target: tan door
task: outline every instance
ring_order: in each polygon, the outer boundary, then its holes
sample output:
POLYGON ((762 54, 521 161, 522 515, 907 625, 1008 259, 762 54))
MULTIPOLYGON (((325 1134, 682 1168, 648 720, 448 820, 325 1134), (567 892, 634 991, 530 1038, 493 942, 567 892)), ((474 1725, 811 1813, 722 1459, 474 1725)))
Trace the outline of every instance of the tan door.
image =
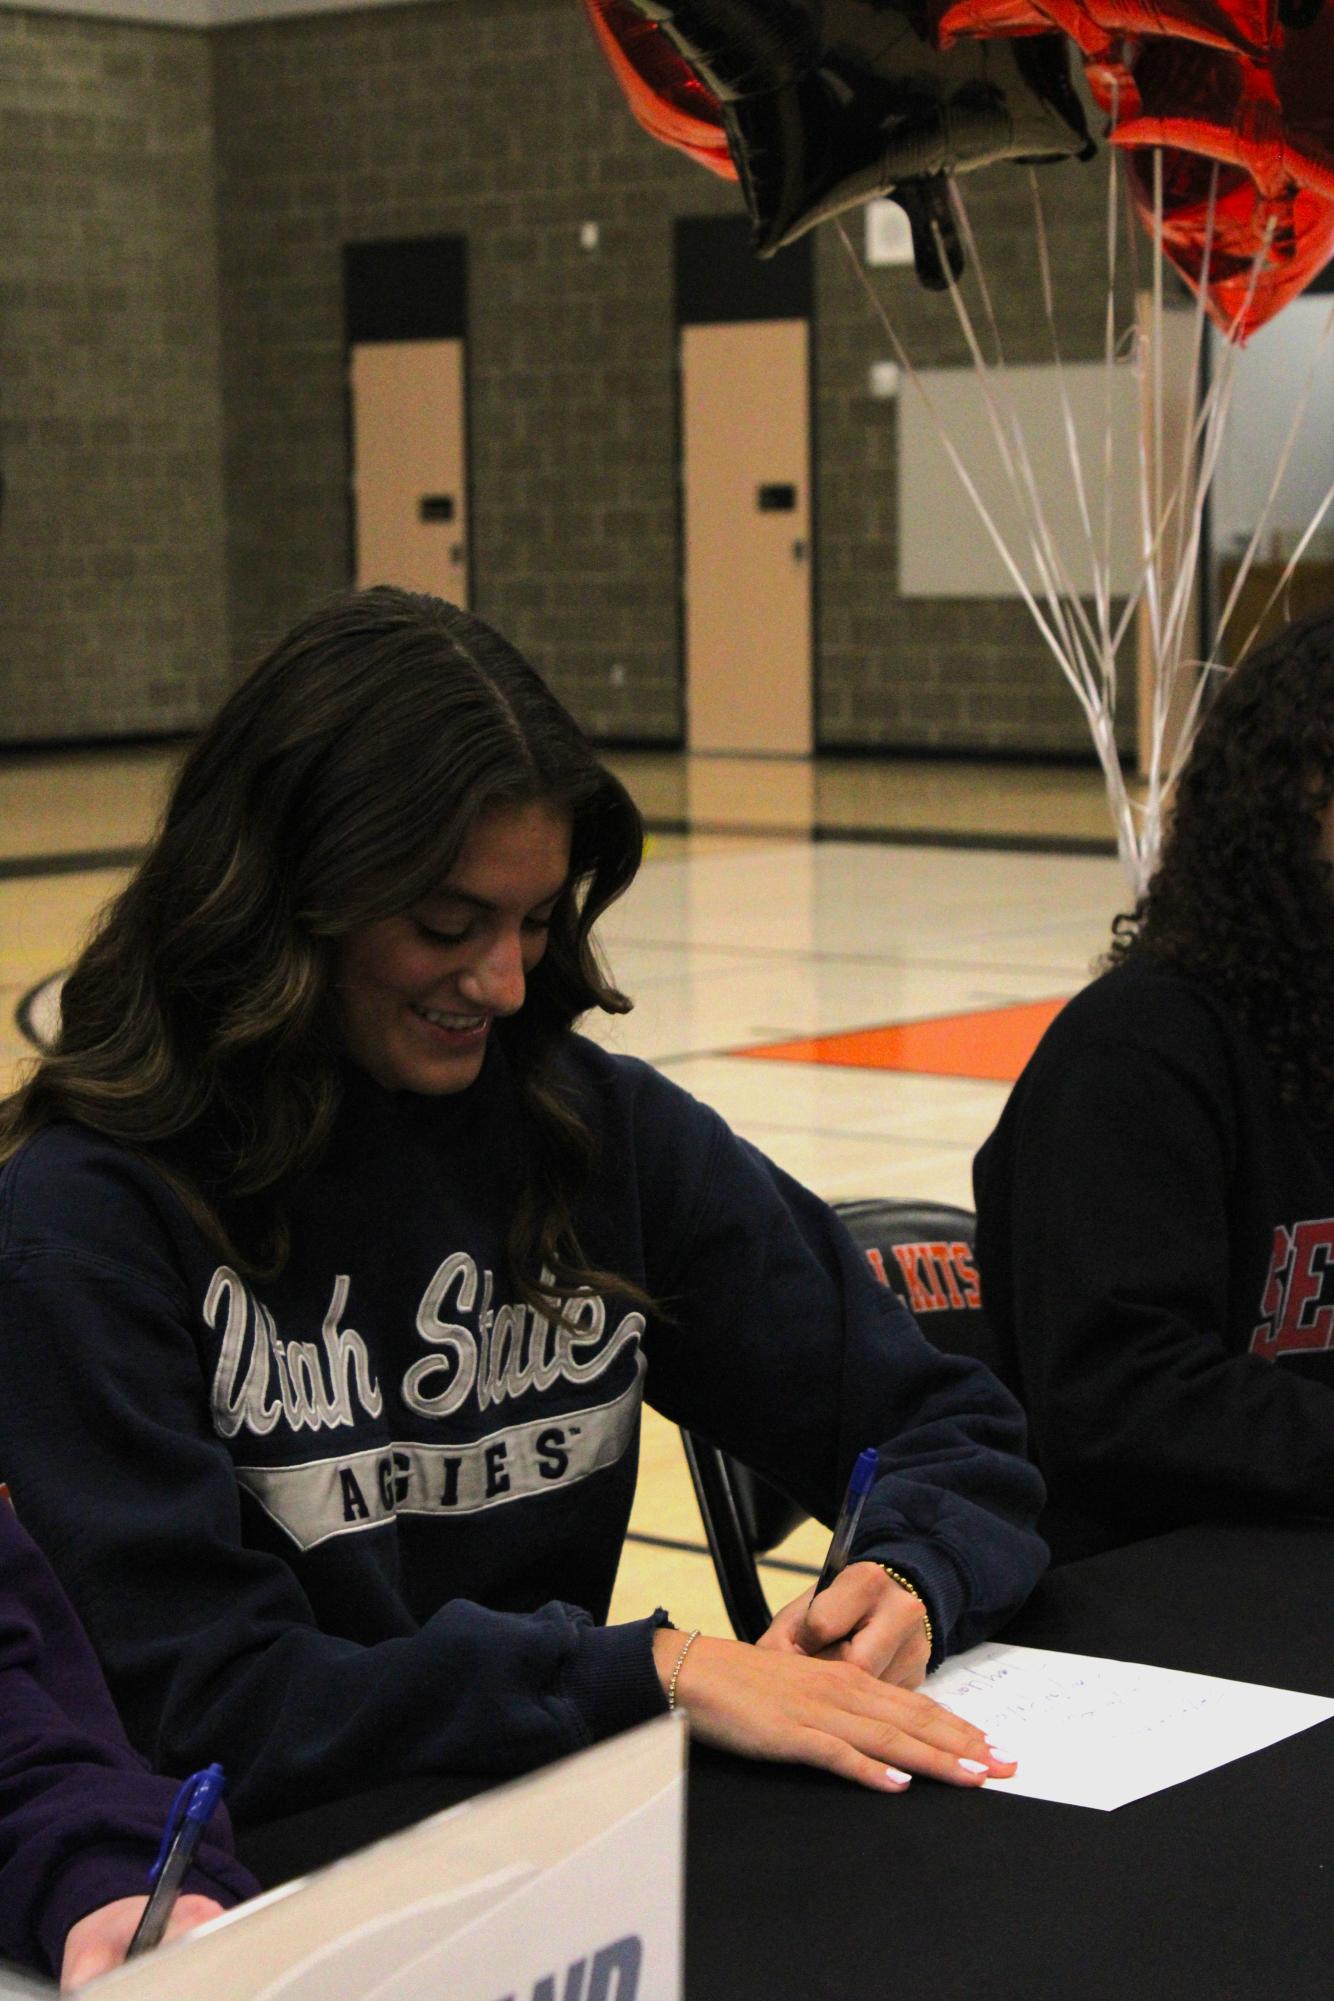
POLYGON ((355 571, 358 588, 384 582, 437 594, 461 605, 467 603, 465 446, 463 342, 454 338, 425 340, 358 343, 352 347, 350 369, 354 471, 355 571))
POLYGON ((804 319, 691 326, 682 329, 682 372, 687 742, 691 750, 803 755, 812 750, 812 628, 810 570, 808 328, 804 319))

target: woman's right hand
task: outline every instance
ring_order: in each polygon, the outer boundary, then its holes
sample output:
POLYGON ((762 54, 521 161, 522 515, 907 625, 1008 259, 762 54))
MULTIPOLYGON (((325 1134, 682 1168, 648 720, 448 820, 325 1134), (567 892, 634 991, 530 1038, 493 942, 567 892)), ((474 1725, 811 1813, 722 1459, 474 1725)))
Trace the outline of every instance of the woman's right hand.
MULTIPOLYGON (((677 1703, 689 1711, 692 1734, 705 1743, 753 1757, 813 1764, 880 1791, 902 1791, 914 1774, 969 1787, 1012 1776, 1017 1764, 989 1743, 982 1731, 919 1692, 884 1683, 853 1663, 756 1648, 737 1641, 701 1635, 691 1646, 676 1682, 677 1703)), ((664 1627, 653 1636, 655 1664, 665 1692, 687 1636, 664 1627)))
MULTIPOLYGON (((60 1973, 60 1986, 62 1994, 122 1965, 148 1900, 141 1895, 123 1898, 100 1907, 78 1920, 67 1933, 60 1973)), ((213 1899, 197 1893, 187 1893, 177 1897, 164 1934, 164 1944, 222 1914, 224 1907, 213 1899)))

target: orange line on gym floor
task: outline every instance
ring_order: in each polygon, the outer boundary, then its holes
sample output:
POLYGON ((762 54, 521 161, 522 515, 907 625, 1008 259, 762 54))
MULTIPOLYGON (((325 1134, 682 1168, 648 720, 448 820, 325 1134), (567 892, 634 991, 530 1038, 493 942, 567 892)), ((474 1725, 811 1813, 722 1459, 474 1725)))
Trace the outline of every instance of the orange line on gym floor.
POLYGON ((997 1081, 1013 1081, 1020 1073, 1047 1026, 1065 1004, 1061 998, 893 1024, 736 1050, 733 1054, 749 1058, 889 1070, 997 1081))

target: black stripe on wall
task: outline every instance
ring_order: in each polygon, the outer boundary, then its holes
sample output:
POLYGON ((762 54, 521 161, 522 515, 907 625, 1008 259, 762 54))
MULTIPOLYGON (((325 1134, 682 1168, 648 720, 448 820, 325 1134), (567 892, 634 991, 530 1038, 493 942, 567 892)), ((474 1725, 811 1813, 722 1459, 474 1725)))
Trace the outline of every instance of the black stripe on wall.
POLYGON ((464 338, 467 322, 466 240, 459 235, 348 244, 344 248, 344 273, 347 340, 349 344, 440 338, 464 338))
POLYGON ((675 225, 675 305, 677 325, 811 318, 813 309, 813 266, 810 234, 770 258, 761 261, 751 249, 751 228, 748 218, 740 216, 678 218, 675 225))

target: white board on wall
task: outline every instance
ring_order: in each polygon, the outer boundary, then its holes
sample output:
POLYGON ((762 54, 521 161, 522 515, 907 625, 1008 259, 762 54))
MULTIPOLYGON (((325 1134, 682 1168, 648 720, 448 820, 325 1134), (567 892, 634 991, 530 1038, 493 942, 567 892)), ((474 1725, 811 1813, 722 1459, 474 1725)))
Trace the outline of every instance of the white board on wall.
MULTIPOLYGON (((1302 414, 1267 523, 1265 541, 1276 539, 1285 559, 1310 524, 1334 476, 1334 342, 1329 333, 1334 303, 1326 294, 1315 294, 1293 300, 1278 318, 1258 330, 1235 358, 1236 377, 1228 428, 1220 453, 1213 509, 1214 541, 1219 554, 1237 553, 1244 548, 1266 502, 1277 465, 1300 406, 1302 414)), ((1221 337, 1211 328, 1215 368, 1220 366, 1221 337)), ((1331 531, 1327 518, 1322 540, 1328 541, 1331 531)))
MULTIPOLYGON (((899 592, 906 597, 1016 597, 1020 595, 946 452, 936 422, 911 384, 904 382, 899 398, 898 495, 899 592)), ((1069 364, 1062 370, 1099 554, 1103 543, 1104 446, 1111 420, 1110 540, 1112 593, 1125 594, 1140 569, 1139 462, 1139 387, 1134 367, 1119 364, 1112 371, 1110 400, 1102 363, 1069 364)), ((1017 414, 1036 486, 1056 546, 1080 593, 1091 594, 1092 576, 1054 365, 1008 367, 996 396, 1004 419, 1011 405, 1017 414)), ((1031 588, 1041 590, 1024 516, 1004 468, 979 376, 970 368, 920 371, 926 393, 1031 588)))

